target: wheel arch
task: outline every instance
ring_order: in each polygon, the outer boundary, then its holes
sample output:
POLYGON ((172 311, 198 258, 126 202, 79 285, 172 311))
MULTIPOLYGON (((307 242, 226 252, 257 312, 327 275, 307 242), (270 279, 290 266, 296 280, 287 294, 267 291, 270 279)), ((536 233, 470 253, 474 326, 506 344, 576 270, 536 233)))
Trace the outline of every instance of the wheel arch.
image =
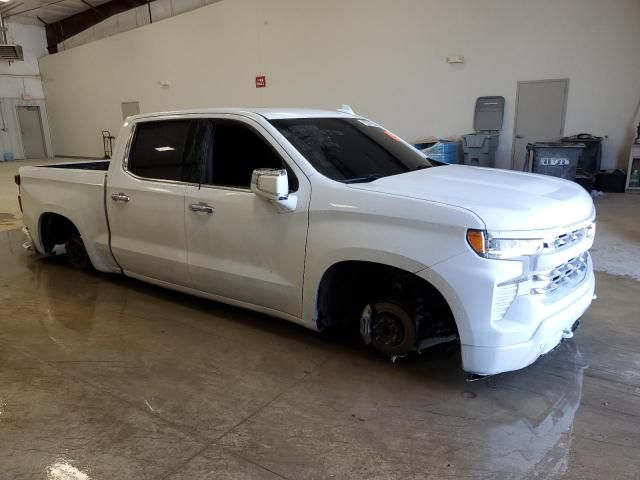
POLYGON ((39 217, 37 221, 39 242, 42 248, 43 253, 51 253, 55 245, 64 243, 69 236, 75 233, 82 236, 78 228, 76 223, 65 214, 50 210, 45 210, 39 217))
MULTIPOLYGON (((391 278, 402 278, 424 289, 425 294, 436 303, 443 313, 448 315, 457 331, 457 325, 453 310, 446 298, 435 285, 415 273, 425 269, 419 269, 415 271, 386 263, 369 260, 341 260, 333 263, 325 269, 318 282, 314 302, 315 321, 317 330, 322 330, 342 321, 334 308, 336 301, 341 304, 343 297, 333 297, 345 285, 353 286, 358 277, 366 277, 365 283, 370 282, 373 275, 380 275, 385 277, 385 281, 391 278)), ((360 298, 357 287, 353 300, 354 307, 352 311, 347 313, 353 315, 358 314, 360 298)))

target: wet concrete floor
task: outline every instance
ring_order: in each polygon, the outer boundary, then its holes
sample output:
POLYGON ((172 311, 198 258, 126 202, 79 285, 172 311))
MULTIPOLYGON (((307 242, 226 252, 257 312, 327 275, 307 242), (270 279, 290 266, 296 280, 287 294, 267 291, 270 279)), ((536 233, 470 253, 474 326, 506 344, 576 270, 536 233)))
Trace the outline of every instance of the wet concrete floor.
POLYGON ((624 278, 598 273, 598 299, 587 313, 575 338, 524 370, 466 384, 457 351, 446 348, 394 364, 363 347, 337 342, 283 321, 156 288, 120 277, 72 270, 60 259, 39 259, 21 248, 20 231, 0 232, 0 479, 94 480, 111 479, 430 479, 453 478, 511 479, 527 478, 640 479, 640 283, 624 278))

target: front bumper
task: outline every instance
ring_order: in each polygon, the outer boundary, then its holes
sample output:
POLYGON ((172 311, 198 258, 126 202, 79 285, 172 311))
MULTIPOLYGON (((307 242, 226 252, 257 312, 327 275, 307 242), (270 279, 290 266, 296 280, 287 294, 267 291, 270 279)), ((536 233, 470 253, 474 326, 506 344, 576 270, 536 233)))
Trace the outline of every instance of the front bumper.
POLYGON ((447 301, 455 318, 461 343, 464 370, 471 373, 487 375, 520 369, 533 363, 537 358, 553 349, 565 336, 570 336, 571 328, 587 309, 594 297, 595 283, 592 260, 587 252, 593 240, 586 240, 576 245, 550 252, 533 259, 518 261, 497 260, 481 258, 471 251, 444 261, 417 273, 438 288, 447 301), (537 294, 541 272, 555 271, 551 267, 569 264, 575 258, 582 258, 580 277, 570 281, 550 294, 537 294))
POLYGON ((546 354, 558 345, 563 338, 572 336, 572 328, 574 324, 590 306, 595 292, 595 279, 591 270, 580 286, 569 295, 563 299, 564 307, 542 321, 529 340, 518 344, 491 347, 461 344, 464 371, 486 375, 521 369, 533 363, 542 355, 546 354))

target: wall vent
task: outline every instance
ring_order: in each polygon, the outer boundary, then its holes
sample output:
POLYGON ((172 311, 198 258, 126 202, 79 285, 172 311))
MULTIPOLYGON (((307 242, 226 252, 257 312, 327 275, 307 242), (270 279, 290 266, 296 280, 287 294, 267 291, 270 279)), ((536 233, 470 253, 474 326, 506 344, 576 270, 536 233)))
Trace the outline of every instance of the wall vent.
POLYGON ((23 50, 21 46, 14 44, 10 44, 7 39, 7 28, 5 24, 5 19, 4 14, 22 4, 23 3, 18 3, 11 6, 0 9, 0 61, 20 61, 24 60, 23 50))
POLYGON ((20 61, 24 60, 23 50, 20 45, 12 44, 0 44, 0 60, 7 61, 20 61))

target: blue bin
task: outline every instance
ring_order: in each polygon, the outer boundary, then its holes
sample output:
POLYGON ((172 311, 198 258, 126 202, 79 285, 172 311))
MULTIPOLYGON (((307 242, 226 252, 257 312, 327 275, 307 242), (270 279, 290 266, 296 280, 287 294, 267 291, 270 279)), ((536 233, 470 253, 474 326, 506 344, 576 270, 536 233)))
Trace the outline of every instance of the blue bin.
POLYGON ((445 163, 452 164, 458 163, 459 153, 459 141, 439 140, 436 144, 431 147, 420 150, 431 159, 445 163))
POLYGON ((421 151, 433 146, 436 142, 435 141, 433 142, 423 142, 415 143, 413 146, 419 150, 421 150, 421 151))

